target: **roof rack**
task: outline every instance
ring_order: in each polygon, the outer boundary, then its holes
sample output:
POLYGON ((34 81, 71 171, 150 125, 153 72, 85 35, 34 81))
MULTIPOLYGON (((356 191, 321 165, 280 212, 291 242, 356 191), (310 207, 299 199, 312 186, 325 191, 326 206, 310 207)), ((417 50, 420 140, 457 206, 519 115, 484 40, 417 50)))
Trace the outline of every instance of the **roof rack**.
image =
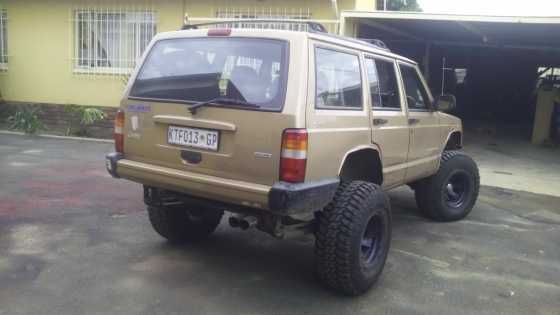
MULTIPOLYGON (((272 24, 270 23, 289 25, 307 25, 307 32, 314 33, 320 33, 327 36, 355 43, 369 46, 377 49, 381 49, 386 51, 390 51, 387 45, 382 41, 378 39, 359 39, 328 33, 327 29, 320 23, 306 20, 297 20, 293 19, 289 20, 283 19, 234 19, 230 20, 226 20, 194 24, 184 24, 181 29, 184 30, 191 30, 198 29, 202 27, 213 26, 227 25, 243 23, 254 24, 272 24)), ((188 18, 185 19, 188 23, 188 18)))
POLYGON ((234 20, 229 20, 210 22, 206 23, 192 24, 184 24, 181 30, 189 30, 198 29, 205 26, 230 24, 237 23, 268 24, 272 23, 277 24, 307 25, 307 32, 318 33, 328 33, 327 29, 321 24, 317 22, 302 20, 271 19, 232 19, 234 20))

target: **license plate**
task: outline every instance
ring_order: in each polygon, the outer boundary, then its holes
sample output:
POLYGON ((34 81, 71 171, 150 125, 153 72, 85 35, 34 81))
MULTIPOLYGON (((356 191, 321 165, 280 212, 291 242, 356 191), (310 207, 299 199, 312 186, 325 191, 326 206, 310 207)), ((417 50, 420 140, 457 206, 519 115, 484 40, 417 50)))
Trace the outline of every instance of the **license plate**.
POLYGON ((219 150, 218 149, 219 137, 219 132, 217 131, 194 128, 179 127, 173 126, 169 126, 168 131, 168 143, 197 148, 215 151, 219 150))

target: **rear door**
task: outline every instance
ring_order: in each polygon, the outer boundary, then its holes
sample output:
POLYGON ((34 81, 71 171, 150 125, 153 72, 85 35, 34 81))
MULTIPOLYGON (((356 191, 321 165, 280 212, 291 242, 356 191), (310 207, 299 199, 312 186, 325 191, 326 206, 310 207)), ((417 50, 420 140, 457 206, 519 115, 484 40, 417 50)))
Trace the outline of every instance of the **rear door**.
MULTIPOLYGON (((284 106, 286 97, 293 97, 288 93, 297 93, 298 89, 289 92, 288 85, 299 84, 297 77, 288 84, 288 58, 290 46, 286 40, 239 37, 200 37, 165 39, 154 44, 130 90, 129 97, 123 102, 126 111, 125 138, 125 156, 129 159, 175 169, 225 178, 269 185, 278 180, 279 160, 282 131, 295 125, 294 116, 285 113, 292 109, 284 106), (194 104, 215 99, 228 99, 228 102, 216 101, 197 109, 194 114, 188 110, 194 104)), ((298 61, 293 61, 294 66, 300 66, 298 61)))
POLYGON ((442 148, 439 119, 440 120, 439 114, 431 109, 432 98, 428 91, 422 78, 416 66, 405 63, 399 63, 403 83, 404 91, 408 108, 408 122, 410 129, 411 135, 406 178, 408 182, 412 181, 430 174, 436 169, 440 158, 442 148))
POLYGON ((378 144, 382 151, 382 155, 384 182, 384 186, 388 188, 402 183, 405 177, 409 143, 409 129, 406 110, 402 104, 402 97, 399 84, 397 66, 394 59, 382 57, 366 56, 365 63, 371 102, 373 110, 372 127, 372 138, 374 143, 378 144))

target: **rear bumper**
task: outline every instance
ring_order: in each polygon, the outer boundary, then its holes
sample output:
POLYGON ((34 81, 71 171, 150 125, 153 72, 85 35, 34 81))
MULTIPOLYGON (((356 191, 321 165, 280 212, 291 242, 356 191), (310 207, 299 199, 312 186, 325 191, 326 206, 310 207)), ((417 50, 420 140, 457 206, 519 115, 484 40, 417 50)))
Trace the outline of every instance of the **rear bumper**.
POLYGON ((321 209, 331 201, 338 186, 339 179, 332 179, 315 182, 296 184, 281 182, 276 183, 272 186, 251 183, 184 171, 125 159, 123 155, 118 153, 111 153, 106 156, 106 164, 107 170, 114 178, 125 178, 149 186, 161 188, 183 193, 189 196, 219 203, 266 210, 279 215, 289 215, 315 211, 321 209))
POLYGON ((338 178, 312 182, 297 184, 282 182, 275 183, 270 190, 268 197, 270 211, 290 214, 301 213, 311 211, 319 210, 325 207, 333 198, 339 183, 338 178))

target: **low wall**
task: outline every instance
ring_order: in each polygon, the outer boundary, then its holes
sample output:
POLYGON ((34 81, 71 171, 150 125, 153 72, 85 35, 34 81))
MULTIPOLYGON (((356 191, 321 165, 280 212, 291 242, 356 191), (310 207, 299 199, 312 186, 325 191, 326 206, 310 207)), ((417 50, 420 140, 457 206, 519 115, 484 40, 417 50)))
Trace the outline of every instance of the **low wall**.
MULTIPOLYGON (((24 107, 34 106, 39 108, 38 116, 42 123, 46 126, 47 130, 40 132, 55 135, 67 135, 68 129, 72 125, 71 135, 75 135, 79 128, 80 118, 78 114, 69 110, 69 105, 30 103, 8 102, 0 103, 0 129, 8 129, 9 125, 7 122, 8 117, 24 107)), ((105 112, 106 118, 87 127, 88 137, 101 138, 109 139, 113 137, 113 122, 117 108, 111 107, 102 107, 90 106, 100 109, 105 112)))

